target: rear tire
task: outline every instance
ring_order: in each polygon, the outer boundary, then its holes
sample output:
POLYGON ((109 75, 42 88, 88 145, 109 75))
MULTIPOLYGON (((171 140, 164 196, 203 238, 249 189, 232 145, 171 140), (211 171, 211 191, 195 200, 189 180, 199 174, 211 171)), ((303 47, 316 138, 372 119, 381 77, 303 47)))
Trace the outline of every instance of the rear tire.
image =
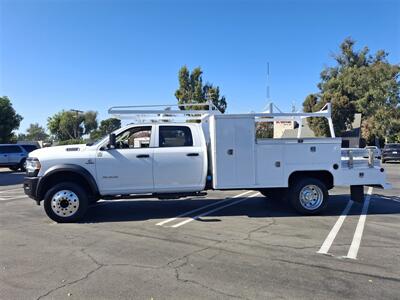
POLYGON ((289 195, 289 200, 294 209, 301 214, 306 215, 314 215, 319 213, 325 209, 327 205, 329 195, 328 194, 328 190, 324 183, 318 179, 312 178, 305 178, 295 182, 290 188, 289 195))
POLYGON ((84 189, 78 185, 74 183, 68 182, 57 184, 46 192, 44 199, 44 208, 46 213, 49 218, 58 223, 69 223, 78 221, 82 219, 86 212, 88 207, 88 198, 84 189))

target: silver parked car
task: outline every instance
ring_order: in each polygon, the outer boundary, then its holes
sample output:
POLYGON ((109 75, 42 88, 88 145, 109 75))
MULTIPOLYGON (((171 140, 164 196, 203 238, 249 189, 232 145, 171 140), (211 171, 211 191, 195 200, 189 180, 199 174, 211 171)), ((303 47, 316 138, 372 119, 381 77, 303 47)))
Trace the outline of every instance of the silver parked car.
POLYGON ((14 144, 0 144, 0 167, 7 167, 16 172, 19 168, 21 171, 25 171, 25 162, 28 155, 31 151, 38 149, 38 147, 34 145, 14 144))

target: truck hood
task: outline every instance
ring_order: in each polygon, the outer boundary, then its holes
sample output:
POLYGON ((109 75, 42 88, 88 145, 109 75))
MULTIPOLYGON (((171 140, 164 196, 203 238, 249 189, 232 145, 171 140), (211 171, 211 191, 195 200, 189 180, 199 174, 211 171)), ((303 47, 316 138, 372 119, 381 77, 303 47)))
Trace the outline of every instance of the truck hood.
POLYGON ((51 156, 57 153, 58 154, 68 155, 68 153, 73 153, 85 151, 88 146, 84 144, 77 144, 75 145, 70 145, 60 146, 48 147, 39 149, 32 151, 29 155, 29 157, 35 157, 40 159, 42 157, 47 156, 51 156))

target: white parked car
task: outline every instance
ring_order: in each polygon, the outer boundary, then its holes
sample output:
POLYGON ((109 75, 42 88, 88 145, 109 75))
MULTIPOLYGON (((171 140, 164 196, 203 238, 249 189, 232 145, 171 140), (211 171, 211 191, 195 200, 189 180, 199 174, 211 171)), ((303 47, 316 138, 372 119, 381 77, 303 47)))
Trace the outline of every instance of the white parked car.
POLYGON ((330 105, 316 113, 277 113, 221 114, 208 103, 209 110, 195 111, 168 110, 168 117, 180 114, 192 119, 196 115, 200 122, 165 122, 164 110, 116 107, 108 111, 115 116, 141 117, 141 122, 121 128, 92 145, 75 145, 44 148, 30 153, 27 163, 27 175, 24 182, 24 191, 39 204, 43 201, 47 216, 58 222, 75 222, 83 217, 89 205, 99 199, 132 198, 136 195, 164 198, 176 198, 199 194, 208 189, 225 190, 236 189, 257 190, 268 197, 288 197, 294 208, 302 214, 317 214, 327 206, 328 190, 337 185, 350 187, 353 201, 363 201, 363 185, 387 187, 384 169, 367 159, 353 160, 353 154, 349 152, 346 158, 341 157, 341 139, 334 137, 330 105), (300 121, 308 117, 326 117, 329 122, 333 138, 302 138, 260 139, 256 137, 256 122, 272 122, 285 119, 300 121), (143 115, 150 115, 150 122, 143 122, 143 115), (161 116, 163 121, 155 121, 154 116, 161 116))

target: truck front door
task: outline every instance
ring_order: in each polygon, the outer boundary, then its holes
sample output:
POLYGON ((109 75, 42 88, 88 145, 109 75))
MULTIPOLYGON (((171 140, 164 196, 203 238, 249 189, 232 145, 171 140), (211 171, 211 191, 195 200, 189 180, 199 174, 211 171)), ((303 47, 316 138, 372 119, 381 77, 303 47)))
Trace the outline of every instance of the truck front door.
POLYGON ((154 149, 154 180, 155 192, 172 192, 199 191, 204 189, 206 173, 205 152, 201 144, 201 138, 196 130, 192 131, 191 127, 187 126, 167 125, 159 125, 158 136, 157 140, 158 144, 154 149))
POLYGON ((113 149, 107 149, 105 146, 97 150, 96 161, 96 169, 97 177, 100 193, 104 195, 109 194, 113 195, 118 194, 141 193, 150 193, 154 191, 153 172, 153 157, 152 138, 153 126, 134 126, 120 133, 116 136, 116 147, 113 149))

